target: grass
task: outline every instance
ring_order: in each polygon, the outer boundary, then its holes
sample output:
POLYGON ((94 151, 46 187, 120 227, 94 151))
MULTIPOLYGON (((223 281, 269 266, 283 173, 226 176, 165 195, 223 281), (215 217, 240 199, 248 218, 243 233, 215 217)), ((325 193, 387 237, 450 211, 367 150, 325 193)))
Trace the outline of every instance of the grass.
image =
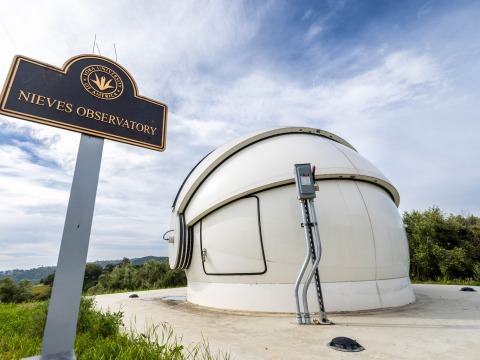
POLYGON ((37 285, 32 286, 31 291, 32 295, 35 300, 46 300, 50 297, 52 289, 52 287, 48 285, 39 284, 37 285))
POLYGON ((411 282, 415 284, 426 284, 447 285, 469 286, 480 286, 480 282, 479 280, 469 279, 452 279, 438 278, 434 280, 431 280, 421 281, 411 277, 411 282))
POLYGON ((0 304, 0 357, 2 360, 15 359, 19 359, 30 356, 39 355, 41 347, 41 338, 45 321, 45 316, 48 304, 46 302, 38 303, 10 304, 0 304))
MULTIPOLYGON (((182 339, 174 335, 172 328, 165 324, 157 325, 151 325, 144 333, 122 333, 118 330, 122 324, 122 312, 109 312, 103 313, 95 309, 95 303, 93 298, 82 298, 79 314, 74 350, 78 359, 95 360, 168 359, 230 359, 230 354, 219 352, 213 355, 206 340, 196 344, 191 344, 186 347, 182 344, 182 339)), ((5 360, 19 359, 40 354, 41 345, 48 307, 48 301, 17 304, 0 304, 0 359, 5 360)))

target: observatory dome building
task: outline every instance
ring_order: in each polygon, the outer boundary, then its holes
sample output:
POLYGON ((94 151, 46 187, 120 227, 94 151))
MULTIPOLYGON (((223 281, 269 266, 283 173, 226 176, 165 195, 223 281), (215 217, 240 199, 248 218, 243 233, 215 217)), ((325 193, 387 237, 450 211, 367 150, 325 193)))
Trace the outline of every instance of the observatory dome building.
MULTIPOLYGON (((387 178, 347 142, 336 135, 317 129, 301 127, 284 127, 255 132, 240 137, 220 147, 201 160, 184 181, 174 202, 169 243, 169 261, 172 268, 185 269, 188 279, 187 300, 192 303, 215 308, 268 312, 295 312, 294 286, 304 260, 307 249, 304 231, 301 226, 302 216, 295 183, 294 164, 309 163, 316 166, 316 180, 319 186, 314 203, 320 231, 322 254, 319 270, 326 311, 350 311, 394 307, 412 303, 415 299, 409 277, 409 251, 404 227, 398 210, 399 194, 387 178)), ((309 288, 309 303, 315 304, 315 286, 309 288)))

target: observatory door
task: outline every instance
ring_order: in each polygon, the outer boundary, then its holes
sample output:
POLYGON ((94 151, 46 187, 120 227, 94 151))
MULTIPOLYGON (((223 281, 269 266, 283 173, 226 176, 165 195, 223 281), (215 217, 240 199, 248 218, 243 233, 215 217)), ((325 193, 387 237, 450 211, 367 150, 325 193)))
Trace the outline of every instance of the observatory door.
POLYGON ((257 197, 248 197, 236 201, 218 209, 201 220, 200 225, 200 240, 204 273, 210 275, 252 275, 265 273, 267 269, 262 239, 259 211, 259 201, 257 197))

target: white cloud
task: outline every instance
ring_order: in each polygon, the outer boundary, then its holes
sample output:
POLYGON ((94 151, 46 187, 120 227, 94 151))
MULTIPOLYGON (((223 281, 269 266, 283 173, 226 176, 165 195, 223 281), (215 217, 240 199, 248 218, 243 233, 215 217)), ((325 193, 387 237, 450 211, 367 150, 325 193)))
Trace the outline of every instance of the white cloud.
POLYGON ((305 37, 308 42, 312 41, 318 34, 320 34, 323 29, 319 24, 312 24, 308 29, 307 33, 306 33, 305 37))

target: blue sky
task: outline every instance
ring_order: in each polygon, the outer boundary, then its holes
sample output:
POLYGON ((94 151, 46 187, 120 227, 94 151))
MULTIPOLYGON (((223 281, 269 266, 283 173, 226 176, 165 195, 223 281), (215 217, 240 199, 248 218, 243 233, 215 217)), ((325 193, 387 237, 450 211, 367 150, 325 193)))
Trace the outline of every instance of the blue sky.
MULTIPOLYGON (((480 3, 475 1, 224 1, 32 1, 3 1, 0 16, 0 81, 4 81, 14 56, 20 54, 60 67, 73 55, 92 53, 95 35, 99 46, 94 52, 115 59, 115 46, 119 62, 136 80, 140 94, 166 103, 169 107, 166 151, 162 153, 105 140, 88 261, 167 254, 162 234, 169 229, 172 202, 180 185, 193 166, 209 152, 224 143, 250 131, 279 126, 308 126, 332 132, 348 141, 387 176, 401 193, 400 211, 421 210, 437 205, 446 212, 480 215, 480 171, 478 165, 480 124, 478 120, 480 80, 480 3)), ((0 270, 56 264, 80 134, 0 115, 0 270)))

